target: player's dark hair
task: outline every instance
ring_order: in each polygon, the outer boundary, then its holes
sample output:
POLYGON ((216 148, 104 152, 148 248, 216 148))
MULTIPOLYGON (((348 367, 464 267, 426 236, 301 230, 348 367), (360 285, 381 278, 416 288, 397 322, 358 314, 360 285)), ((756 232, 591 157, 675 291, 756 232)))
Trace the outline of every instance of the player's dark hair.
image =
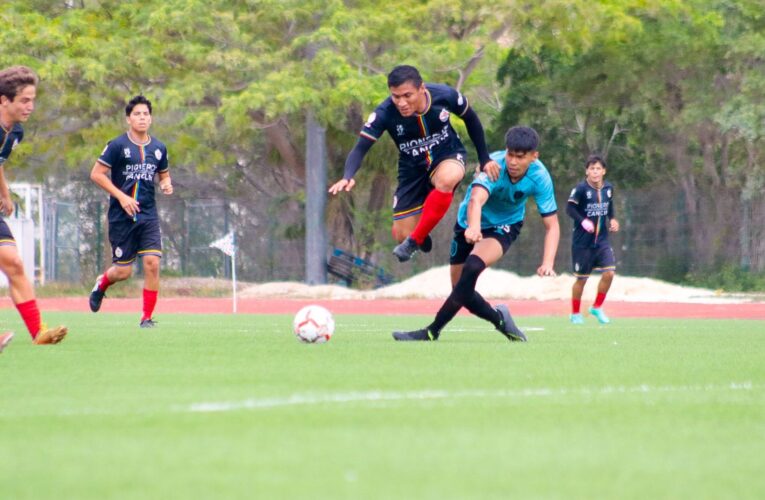
POLYGON ((25 66, 13 66, 0 71, 0 95, 4 96, 13 101, 20 90, 27 86, 32 85, 36 86, 38 83, 38 78, 33 70, 25 66))
POLYGON ((130 116, 132 112, 136 105, 142 104, 146 105, 148 109, 150 114, 152 113, 152 106, 151 101, 146 98, 145 96, 141 95, 137 95, 130 100, 126 106, 125 110, 126 112, 126 116, 130 116))
POLYGON ((539 145, 539 137, 536 131, 532 127, 519 126, 515 126, 509 129, 505 137, 507 150, 513 152, 521 152, 525 153, 537 150, 539 145))
POLYGON ((423 80, 417 68, 409 65, 398 65, 389 74, 387 80, 389 88, 393 87, 397 87, 407 82, 411 82, 415 87, 419 88, 422 84, 423 80))
POLYGON ((603 157, 598 154, 590 154, 586 160, 585 169, 589 167, 591 165, 596 163, 600 163, 603 167, 604 169, 608 169, 606 162, 603 158, 603 157))

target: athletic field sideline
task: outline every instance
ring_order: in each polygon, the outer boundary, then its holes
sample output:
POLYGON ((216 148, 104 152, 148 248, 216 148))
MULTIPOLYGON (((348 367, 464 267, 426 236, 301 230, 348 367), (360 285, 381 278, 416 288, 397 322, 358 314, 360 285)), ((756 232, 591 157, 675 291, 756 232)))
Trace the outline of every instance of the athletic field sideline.
POLYGON ((621 498, 762 498, 765 494, 763 439, 765 432, 765 339, 761 322, 748 320, 630 319, 614 316, 612 325, 571 326, 565 316, 520 316, 518 322, 530 338, 528 344, 510 343, 481 320, 460 315, 434 343, 396 343, 390 338, 392 329, 423 327, 428 316, 352 315, 336 314, 337 330, 328 345, 298 344, 291 332, 291 314, 194 315, 157 313, 158 328, 139 330, 135 313, 44 312, 47 322, 68 324, 71 334, 58 346, 33 346, 13 309, 0 310, 1 323, 18 335, 0 356, 0 449, 2 497, 18 499, 61 498, 621 498))

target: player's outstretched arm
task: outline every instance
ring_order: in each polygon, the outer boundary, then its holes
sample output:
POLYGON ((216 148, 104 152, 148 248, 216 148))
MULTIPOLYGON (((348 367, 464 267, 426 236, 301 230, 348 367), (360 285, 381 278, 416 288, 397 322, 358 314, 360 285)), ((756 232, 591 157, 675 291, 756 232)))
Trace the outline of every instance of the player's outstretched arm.
POLYGON ((170 175, 168 171, 158 173, 159 177, 159 187, 163 194, 168 195, 173 194, 173 187, 170 175))
POLYGON ((102 189, 118 200, 121 206, 129 216, 134 217, 140 210, 138 201, 128 196, 115 186, 109 177, 110 169, 105 165, 97 161, 92 168, 90 176, 91 180, 102 189))
POLYGON ((350 191, 355 184, 354 177, 356 173, 360 168, 364 157, 371 147, 375 142, 368 138, 361 136, 358 140, 356 144, 348 156, 345 163, 343 179, 339 180, 329 188, 328 192, 334 195, 342 191, 350 191))
POLYGON ((556 276, 554 269, 554 264, 560 237, 560 228, 557 213, 549 215, 542 218, 545 229, 545 233, 542 263, 537 270, 538 276, 556 276))

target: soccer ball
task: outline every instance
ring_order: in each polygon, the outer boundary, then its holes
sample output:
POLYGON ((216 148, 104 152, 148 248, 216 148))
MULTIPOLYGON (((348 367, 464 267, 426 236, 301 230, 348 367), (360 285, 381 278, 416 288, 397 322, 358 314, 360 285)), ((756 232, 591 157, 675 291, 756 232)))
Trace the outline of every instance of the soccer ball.
POLYGON ((334 320, 331 313, 324 307, 317 305, 308 305, 301 309, 295 316, 293 322, 293 332, 300 341, 306 343, 323 343, 329 341, 334 331, 334 320))

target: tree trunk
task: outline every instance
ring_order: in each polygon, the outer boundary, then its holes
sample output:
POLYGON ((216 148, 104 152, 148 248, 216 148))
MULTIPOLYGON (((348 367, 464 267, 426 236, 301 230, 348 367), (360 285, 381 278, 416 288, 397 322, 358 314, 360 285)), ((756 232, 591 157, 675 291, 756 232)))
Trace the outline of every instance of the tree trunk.
POLYGON ((327 283, 326 266, 326 258, 327 240, 324 219, 327 197, 327 191, 326 130, 316 120, 312 111, 309 111, 306 118, 306 137, 305 194, 306 198, 305 207, 305 280, 308 285, 327 283))

